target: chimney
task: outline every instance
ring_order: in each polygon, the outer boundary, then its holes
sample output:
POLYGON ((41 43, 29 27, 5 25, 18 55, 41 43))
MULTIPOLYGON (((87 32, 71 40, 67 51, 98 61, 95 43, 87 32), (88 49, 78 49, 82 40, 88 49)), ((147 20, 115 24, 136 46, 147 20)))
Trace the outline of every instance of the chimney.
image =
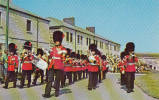
POLYGON ((75 18, 73 17, 69 17, 71 18, 64 18, 63 21, 71 25, 75 26, 75 18))
POLYGON ((87 30, 95 34, 95 27, 86 27, 86 31, 87 30))

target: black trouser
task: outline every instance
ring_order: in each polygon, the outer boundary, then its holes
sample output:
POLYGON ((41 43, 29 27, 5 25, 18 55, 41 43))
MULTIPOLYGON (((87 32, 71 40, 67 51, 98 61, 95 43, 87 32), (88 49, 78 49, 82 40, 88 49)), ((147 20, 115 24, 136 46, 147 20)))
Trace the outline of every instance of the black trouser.
POLYGON ((128 90, 132 90, 134 87, 135 73, 136 72, 126 72, 126 80, 127 78, 126 86, 128 90))
POLYGON ((13 84, 15 88, 16 86, 16 75, 15 71, 7 71, 7 76, 5 84, 6 87, 8 87, 8 84, 11 79, 14 83, 13 84))
POLYGON ((121 73, 121 85, 125 85, 126 83, 126 76, 125 78, 126 75, 121 73))
POLYGON ((69 80, 69 84, 72 84, 72 72, 66 72, 65 76, 64 77, 64 84, 66 81, 67 78, 69 80))
POLYGON ((60 84, 61 83, 65 82, 64 81, 64 71, 62 70, 55 70, 55 77, 56 75, 54 85, 53 87, 55 88, 55 94, 59 94, 60 84))
POLYGON ((83 78, 86 78, 86 70, 81 71, 83 72, 83 78))
POLYGON ((89 76, 88 89, 96 88, 97 83, 98 79, 98 74, 97 76, 98 72, 89 72, 89 76))
POLYGON ((88 69, 86 69, 86 78, 88 78, 88 69))
POLYGON ((28 84, 26 85, 30 86, 31 80, 31 78, 32 70, 23 70, 22 73, 21 86, 23 87, 25 82, 25 78, 27 75, 28 84))
POLYGON ((99 69, 98 74, 98 81, 101 82, 101 71, 99 69))
POLYGON ((103 79, 107 78, 106 77, 106 70, 104 70, 103 73, 103 79))
POLYGON ((73 82, 76 82, 77 80, 77 72, 73 72, 73 82))
POLYGON ((83 71, 79 71, 77 72, 78 74, 78 80, 81 80, 82 72, 83 71))
POLYGON ((39 76, 40 73, 41 79, 41 83, 43 83, 44 71, 40 69, 38 70, 36 70, 35 73, 35 77, 33 81, 33 82, 35 85, 39 76))
POLYGON ((47 75, 48 73, 48 80, 46 84, 45 90, 45 94, 48 95, 50 95, 51 91, 52 84, 54 77, 54 72, 53 68, 51 69, 49 69, 47 75))

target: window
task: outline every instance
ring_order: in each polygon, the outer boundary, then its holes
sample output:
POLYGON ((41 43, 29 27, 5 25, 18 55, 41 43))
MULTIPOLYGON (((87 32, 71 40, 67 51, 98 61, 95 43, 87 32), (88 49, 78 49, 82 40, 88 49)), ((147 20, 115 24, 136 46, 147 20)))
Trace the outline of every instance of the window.
POLYGON ((80 37, 81 36, 77 35, 77 43, 80 43, 80 37))
POLYGON ((81 35, 81 46, 83 43, 83 37, 81 35))
POLYGON ((88 47, 88 38, 86 38, 86 44, 88 47))
POLYGON ((78 50, 78 54, 80 54, 80 50, 78 50))
POLYGON ((96 40, 94 40, 94 44, 96 44, 96 40))
POLYGON ((31 29, 31 20, 27 20, 27 31, 29 31, 30 33, 31 29))
POLYGON ((73 34, 71 32, 70 34, 70 42, 72 42, 73 38, 73 34))
POLYGON ((0 25, 2 25, 2 13, 0 11, 0 25))
POLYGON ((96 41, 96 45, 98 48, 98 41, 96 41))
POLYGON ((69 32, 66 32, 66 41, 69 41, 69 32))
POLYGON ((89 46, 91 43, 91 39, 89 37, 89 46))

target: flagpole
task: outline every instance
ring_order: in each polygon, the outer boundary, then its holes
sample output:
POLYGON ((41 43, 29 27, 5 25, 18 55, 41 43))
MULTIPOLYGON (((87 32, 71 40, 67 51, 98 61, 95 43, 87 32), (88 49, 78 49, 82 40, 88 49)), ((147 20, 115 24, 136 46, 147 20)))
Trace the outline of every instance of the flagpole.
POLYGON ((9 0, 7 0, 6 13, 6 28, 5 41, 6 45, 5 46, 6 50, 8 50, 8 39, 9 27, 9 0))

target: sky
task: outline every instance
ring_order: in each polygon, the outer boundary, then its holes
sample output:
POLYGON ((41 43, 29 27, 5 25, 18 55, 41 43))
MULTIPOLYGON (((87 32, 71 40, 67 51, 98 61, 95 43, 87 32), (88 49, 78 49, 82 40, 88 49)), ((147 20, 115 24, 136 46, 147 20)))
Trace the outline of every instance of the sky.
POLYGON ((123 51, 127 42, 134 42, 136 46, 135 50, 136 52, 145 53, 159 53, 159 44, 158 46, 159 40, 159 0, 12 0, 14 4, 20 7, 30 11, 40 16, 45 18, 48 17, 52 17, 57 18, 61 20, 64 18, 69 17, 75 17, 75 25, 84 28, 88 26, 94 26, 96 29, 96 34, 102 35, 103 36, 110 40, 114 41, 120 44, 121 44, 121 51, 123 51))

